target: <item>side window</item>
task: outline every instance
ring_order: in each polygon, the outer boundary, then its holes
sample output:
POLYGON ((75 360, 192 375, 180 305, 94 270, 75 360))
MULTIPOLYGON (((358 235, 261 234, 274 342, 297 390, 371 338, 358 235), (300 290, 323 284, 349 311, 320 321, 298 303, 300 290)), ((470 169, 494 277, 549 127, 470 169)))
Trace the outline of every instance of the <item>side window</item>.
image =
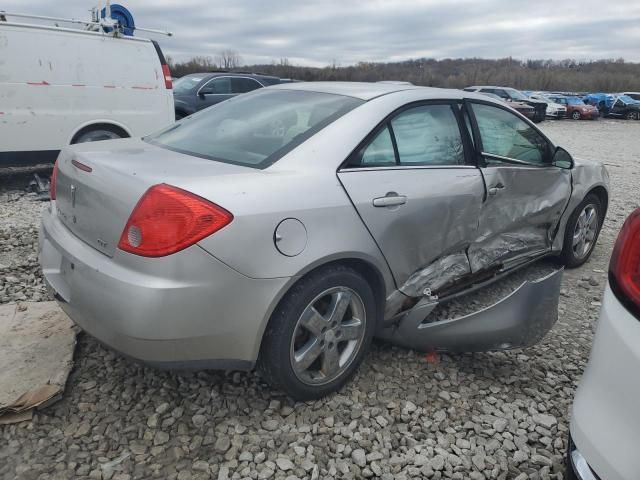
POLYGON ((206 94, 231 94, 231 82, 229 77, 222 77, 220 78, 215 78, 210 81, 201 88, 201 93, 206 94))
MULTIPOLYGON (((543 165, 548 163, 548 144, 541 134, 517 116, 505 110, 491 106, 480 104, 473 104, 473 110, 478 125, 484 153, 505 157, 537 165, 543 165)), ((488 164, 503 163, 499 160, 486 158, 488 164)))
POLYGON ((450 105, 426 105, 409 109, 401 113, 391 120, 391 126, 394 133, 401 165, 463 165, 465 162, 463 144, 458 124, 453 110, 450 105))
POLYGON ((384 166, 396 166, 396 161, 395 154, 391 135, 388 127, 384 127, 374 138, 369 144, 360 151, 353 166, 369 167, 384 166))
POLYGON ((240 77, 238 78, 232 78, 231 81, 232 89, 232 93, 245 93, 259 88, 262 86, 258 82, 250 78, 244 78, 240 77))

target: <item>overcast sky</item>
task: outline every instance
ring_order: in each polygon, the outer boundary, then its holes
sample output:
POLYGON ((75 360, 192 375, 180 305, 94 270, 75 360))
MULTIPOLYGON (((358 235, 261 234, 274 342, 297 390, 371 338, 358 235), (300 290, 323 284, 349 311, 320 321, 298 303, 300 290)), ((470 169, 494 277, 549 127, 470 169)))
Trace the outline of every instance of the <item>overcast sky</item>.
MULTIPOLYGON (((640 61, 640 1, 636 0, 378 0, 215 0, 121 0, 133 12, 137 26, 170 30, 175 34, 173 38, 153 37, 159 40, 166 54, 181 60, 197 55, 214 56, 223 49, 237 50, 245 64, 268 63, 284 58, 295 64, 322 66, 335 62, 343 66, 363 61, 392 61, 423 57, 473 57, 496 58, 511 56, 521 59, 575 59, 624 58, 629 61, 640 61)), ((0 10, 89 19, 88 9, 99 0, 0 0, 0 10)))

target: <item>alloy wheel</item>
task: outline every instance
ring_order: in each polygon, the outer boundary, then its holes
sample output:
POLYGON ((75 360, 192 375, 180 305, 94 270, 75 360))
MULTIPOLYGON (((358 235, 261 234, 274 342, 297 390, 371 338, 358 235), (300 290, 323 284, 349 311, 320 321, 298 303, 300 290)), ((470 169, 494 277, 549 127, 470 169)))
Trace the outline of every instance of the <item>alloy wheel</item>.
POLYGON ((355 291, 346 287, 333 287, 322 292, 309 303, 300 316, 295 327, 290 349, 290 360, 293 371, 298 379, 307 385, 323 385, 337 378, 346 371, 357 355, 365 337, 366 313, 363 301, 355 291))
POLYGON ((579 259, 585 258, 589 253, 593 247, 598 229, 598 215, 596 207, 592 204, 588 204, 583 209, 578 218, 574 229, 572 246, 575 257, 579 259))
POLYGON ((572 118, 575 120, 579 120, 581 116, 580 112, 576 111, 575 110, 572 114, 572 118))

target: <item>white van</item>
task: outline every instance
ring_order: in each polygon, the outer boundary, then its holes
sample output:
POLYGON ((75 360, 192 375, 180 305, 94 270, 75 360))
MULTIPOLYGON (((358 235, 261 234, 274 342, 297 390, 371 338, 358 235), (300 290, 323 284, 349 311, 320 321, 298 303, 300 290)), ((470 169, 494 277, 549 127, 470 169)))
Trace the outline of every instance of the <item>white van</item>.
POLYGON ((5 166, 53 162, 61 148, 68 144, 116 138, 143 136, 174 122, 174 109, 171 76, 163 55, 157 43, 148 39, 52 26, 9 22, 10 14, 0 15, 0 167, 5 166))

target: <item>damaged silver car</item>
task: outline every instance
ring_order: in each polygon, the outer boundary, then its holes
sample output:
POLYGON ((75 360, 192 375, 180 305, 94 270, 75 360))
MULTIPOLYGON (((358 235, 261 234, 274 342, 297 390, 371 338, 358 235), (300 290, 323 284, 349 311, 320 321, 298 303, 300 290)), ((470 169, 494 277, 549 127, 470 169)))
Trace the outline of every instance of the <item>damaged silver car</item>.
POLYGON ((435 322, 428 318, 435 307, 473 291, 543 257, 556 256, 569 268, 585 263, 593 249, 608 206, 607 173, 603 166, 574 160, 568 152, 554 144, 528 120, 504 104, 475 93, 392 84, 294 83, 262 89, 237 97, 189 117, 150 137, 76 145, 63 150, 56 164, 50 208, 43 215, 40 239, 40 257, 45 277, 65 311, 84 330, 117 351, 156 366, 181 368, 259 369, 269 383, 298 399, 318 398, 340 388, 362 362, 374 335, 414 349, 485 350, 527 347, 542 338, 555 322, 562 268, 544 278, 526 283, 495 305, 457 319, 435 322))

